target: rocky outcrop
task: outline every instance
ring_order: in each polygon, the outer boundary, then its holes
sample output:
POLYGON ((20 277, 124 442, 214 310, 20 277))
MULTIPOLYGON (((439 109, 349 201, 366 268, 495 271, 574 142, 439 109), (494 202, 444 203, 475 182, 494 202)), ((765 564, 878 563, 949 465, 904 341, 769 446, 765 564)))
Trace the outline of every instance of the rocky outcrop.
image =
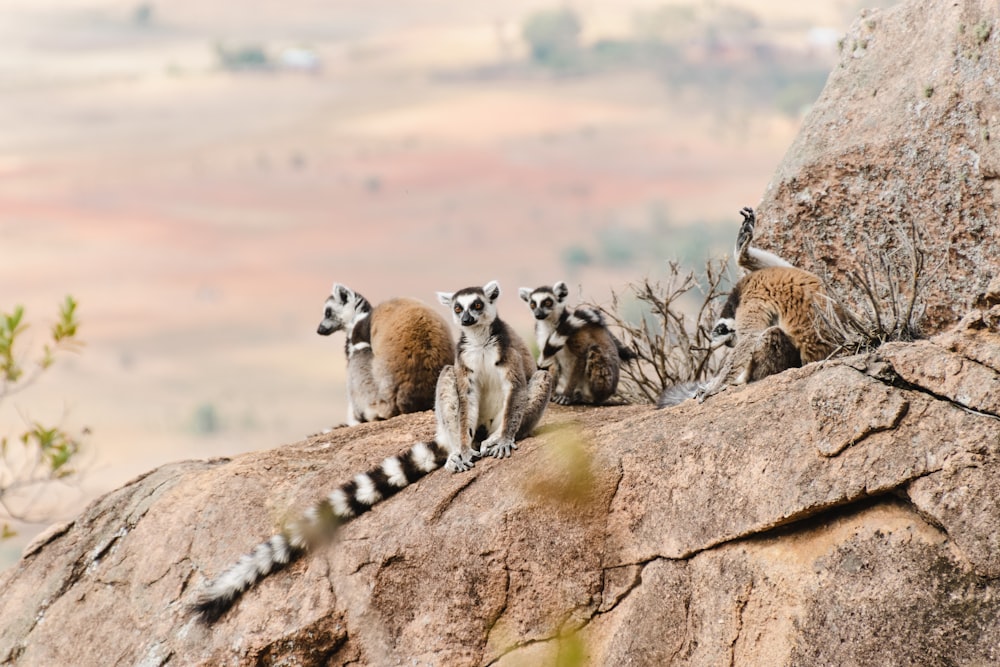
POLYGON ((1000 343, 1000 306, 968 316, 958 329, 926 342, 888 345, 875 354, 809 365, 697 402, 657 411, 645 406, 550 409, 540 434, 523 442, 510 460, 482 460, 467 474, 436 472, 343 528, 338 539, 261 582, 215 625, 202 626, 186 611, 197 586, 270 533, 277 522, 372 463, 434 432, 431 413, 408 415, 229 460, 178 463, 155 470, 92 504, 79 519, 41 538, 0 581, 0 664, 65 664, 536 665, 578 655, 595 665, 997 664, 1000 655, 1000 343))
POLYGON ((843 280, 845 272, 854 268, 860 250, 869 239, 875 247, 898 247, 897 230, 908 236, 910 223, 915 225, 927 250, 927 326, 935 332, 954 324, 1000 271, 1000 38, 1000 20, 994 0, 912 0, 887 9, 866 12, 854 23, 841 43, 841 58, 770 184, 759 209, 761 242, 801 266, 843 280))

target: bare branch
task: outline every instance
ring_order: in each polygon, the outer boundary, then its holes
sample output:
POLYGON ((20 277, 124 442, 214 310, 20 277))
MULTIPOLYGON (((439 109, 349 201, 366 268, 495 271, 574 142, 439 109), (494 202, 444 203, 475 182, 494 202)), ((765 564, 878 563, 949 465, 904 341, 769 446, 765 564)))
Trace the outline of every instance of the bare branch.
POLYGON ((600 308, 610 324, 621 331, 620 337, 637 356, 637 360, 622 365, 618 396, 621 400, 632 403, 654 403, 665 387, 687 381, 704 380, 717 372, 722 363, 711 343, 711 332, 719 309, 718 300, 726 294, 724 283, 728 285, 725 269, 728 259, 707 261, 704 273, 698 277, 693 271, 683 271, 677 262, 669 262, 667 275, 663 282, 647 279, 628 285, 626 296, 613 291, 610 308, 600 308))
POLYGON ((872 350, 889 341, 910 341, 922 337, 920 323, 925 310, 922 294, 928 277, 925 267, 926 251, 921 242, 917 226, 912 220, 906 225, 891 225, 896 237, 894 245, 877 248, 871 238, 865 239, 854 268, 846 272, 847 286, 839 285, 827 275, 823 276, 824 285, 831 302, 817 314, 822 326, 832 333, 833 342, 842 352, 857 353, 872 350))

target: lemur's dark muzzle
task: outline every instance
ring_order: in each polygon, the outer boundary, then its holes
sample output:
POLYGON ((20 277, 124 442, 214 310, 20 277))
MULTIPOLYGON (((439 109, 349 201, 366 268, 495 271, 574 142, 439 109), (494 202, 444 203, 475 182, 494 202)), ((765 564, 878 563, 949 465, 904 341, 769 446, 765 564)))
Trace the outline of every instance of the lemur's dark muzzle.
POLYGON ((462 326, 469 326, 475 324, 477 320, 467 312, 462 314, 461 321, 462 326))

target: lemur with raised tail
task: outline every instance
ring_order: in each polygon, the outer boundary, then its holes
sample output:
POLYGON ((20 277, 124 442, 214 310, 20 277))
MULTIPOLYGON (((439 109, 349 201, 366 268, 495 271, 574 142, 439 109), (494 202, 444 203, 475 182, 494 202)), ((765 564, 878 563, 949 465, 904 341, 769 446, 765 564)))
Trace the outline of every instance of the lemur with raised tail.
POLYGON ((539 423, 549 399, 550 383, 548 372, 537 370, 526 345, 509 326, 498 317, 495 304, 501 290, 495 281, 482 287, 469 287, 454 293, 438 293, 439 300, 450 307, 461 332, 454 365, 445 366, 438 379, 435 395, 436 433, 433 440, 417 443, 401 454, 387 458, 379 465, 352 478, 306 510, 299 518, 284 525, 279 532, 263 542, 214 579, 205 583, 197 594, 191 608, 203 621, 212 622, 225 613, 244 592, 263 578, 289 564, 322 537, 329 536, 340 525, 355 518, 441 466, 455 473, 470 469, 478 456, 507 457, 516 446, 515 441, 528 436, 539 423))
POLYGON ((751 246, 756 220, 753 209, 746 207, 740 211, 744 219, 738 234, 735 252, 738 266, 747 272, 733 288, 712 331, 713 346, 727 345, 734 348, 718 375, 706 382, 689 382, 666 388, 657 402, 657 407, 670 407, 695 396, 701 401, 729 387, 749 383, 782 371, 827 358, 835 349, 831 333, 826 328, 819 313, 831 305, 820 280, 815 274, 795 267, 782 258, 751 246))
POLYGON ((619 380, 621 362, 635 359, 635 353, 626 347, 610 332, 600 312, 587 307, 570 310, 565 302, 570 291, 564 282, 560 281, 551 286, 542 286, 534 289, 523 287, 519 289, 519 297, 528 304, 536 321, 535 330, 539 352, 538 367, 553 369, 555 386, 552 401, 564 405, 578 403, 601 404, 615 393, 619 380))
POLYGON ((346 333, 345 350, 347 361, 347 425, 390 418, 399 414, 428 410, 433 407, 436 383, 441 370, 454 359, 454 346, 447 322, 435 311, 421 301, 407 298, 390 299, 373 307, 365 297, 343 285, 335 283, 324 305, 323 318, 317 329, 318 334, 326 336, 342 330, 346 333))

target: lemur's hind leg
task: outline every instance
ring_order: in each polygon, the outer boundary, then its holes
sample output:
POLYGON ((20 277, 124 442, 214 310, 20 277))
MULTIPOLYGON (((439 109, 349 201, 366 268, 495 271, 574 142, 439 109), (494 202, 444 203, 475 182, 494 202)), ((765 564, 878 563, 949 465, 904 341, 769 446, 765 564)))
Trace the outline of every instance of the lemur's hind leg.
POLYGON ((699 403, 731 386, 736 386, 756 381, 791 368, 801 367, 802 363, 799 350, 785 332, 779 326, 773 326, 758 334, 741 337, 718 375, 709 382, 697 395, 699 403))
POLYGON ((558 379, 551 397, 552 402, 561 405, 569 405, 580 400, 578 387, 584 382, 586 370, 585 363, 578 359, 576 355, 568 356, 568 361, 566 365, 559 364, 559 370, 558 379))
POLYGON ((791 368, 798 368, 802 366, 802 356, 798 348, 784 330, 777 326, 773 326, 761 333, 758 343, 754 350, 753 368, 748 382, 755 382, 771 375, 782 372, 791 368))
POLYGON ((610 398, 618 384, 619 374, 619 368, 616 360, 608 358, 599 346, 593 344, 587 352, 586 361, 586 383, 589 388, 590 396, 584 397, 595 404, 599 404, 610 398))
MULTIPOLYGON (((472 468, 476 454, 471 447, 463 447, 463 429, 469 429, 468 424, 463 424, 460 408, 458 384, 454 365, 447 365, 440 373, 436 388, 435 401, 435 413, 437 425, 435 440, 448 454, 444 467, 451 472, 462 472, 472 468)), ((472 433, 467 441, 472 442, 472 433)))
POLYGON ((527 398, 521 423, 517 433, 517 440, 530 436, 542 418, 545 409, 549 401, 551 389, 551 378, 548 372, 544 370, 540 370, 533 373, 527 387, 527 398))
POLYGON ((516 393, 509 396, 501 427, 482 443, 480 450, 481 456, 491 456, 495 458, 507 458, 517 447, 516 441, 528 436, 540 419, 550 396, 551 382, 547 370, 538 370, 533 373, 526 386, 516 393))

